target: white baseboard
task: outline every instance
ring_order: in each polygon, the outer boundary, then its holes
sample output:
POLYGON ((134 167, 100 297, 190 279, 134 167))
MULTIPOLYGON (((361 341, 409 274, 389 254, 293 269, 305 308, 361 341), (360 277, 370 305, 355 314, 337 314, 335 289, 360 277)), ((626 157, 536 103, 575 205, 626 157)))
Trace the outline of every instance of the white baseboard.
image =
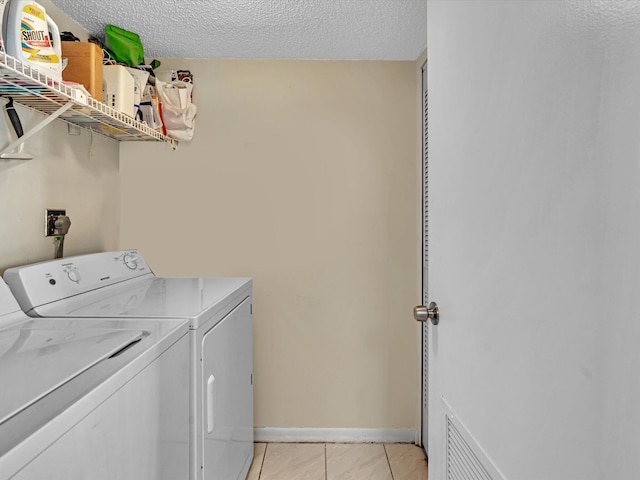
POLYGON ((411 429, 358 429, 348 428, 344 429, 336 428, 294 428, 260 427, 254 429, 254 441, 259 442, 288 442, 311 443, 415 443, 417 436, 416 431, 411 429))

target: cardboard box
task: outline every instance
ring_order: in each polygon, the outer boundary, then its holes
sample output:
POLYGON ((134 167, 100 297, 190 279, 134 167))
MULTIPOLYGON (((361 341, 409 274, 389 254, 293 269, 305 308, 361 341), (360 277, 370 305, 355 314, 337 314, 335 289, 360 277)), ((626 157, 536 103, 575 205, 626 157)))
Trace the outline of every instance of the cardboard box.
POLYGON ((62 46, 62 57, 68 59, 68 63, 66 67, 63 71, 63 80, 76 82, 82 84, 89 92, 93 98, 101 102, 103 101, 103 90, 102 50, 95 44, 88 42, 61 42, 62 46))

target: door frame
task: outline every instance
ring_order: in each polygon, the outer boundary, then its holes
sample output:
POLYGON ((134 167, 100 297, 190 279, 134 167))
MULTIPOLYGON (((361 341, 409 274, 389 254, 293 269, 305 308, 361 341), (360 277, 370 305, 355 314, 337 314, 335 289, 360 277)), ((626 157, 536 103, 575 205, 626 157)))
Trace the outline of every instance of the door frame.
MULTIPOLYGON (((420 89, 421 95, 421 204, 421 298, 422 305, 428 305, 428 108, 427 85, 427 61, 425 60, 421 67, 421 85, 420 89)), ((429 447, 428 437, 429 413, 428 409, 429 391, 429 361, 430 341, 429 328, 430 322, 422 322, 421 327, 421 407, 420 436, 422 446, 428 457, 429 447)))

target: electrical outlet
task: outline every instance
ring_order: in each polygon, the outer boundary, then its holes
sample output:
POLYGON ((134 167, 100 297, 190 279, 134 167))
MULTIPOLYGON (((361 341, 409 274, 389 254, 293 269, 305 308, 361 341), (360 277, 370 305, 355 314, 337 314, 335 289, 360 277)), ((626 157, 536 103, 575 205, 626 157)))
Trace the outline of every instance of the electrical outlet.
POLYGON ((45 209, 45 237, 51 236, 55 236, 55 221, 61 216, 66 216, 66 209, 45 209))

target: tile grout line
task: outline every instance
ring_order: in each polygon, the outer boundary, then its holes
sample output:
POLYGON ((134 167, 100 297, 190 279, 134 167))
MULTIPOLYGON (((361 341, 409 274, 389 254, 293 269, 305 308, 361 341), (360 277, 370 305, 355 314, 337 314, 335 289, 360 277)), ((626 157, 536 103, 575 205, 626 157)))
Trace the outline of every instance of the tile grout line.
POLYGON ((386 444, 383 444, 383 447, 388 464, 390 473, 391 475, 391 480, 395 480, 392 467, 390 462, 388 453, 387 451, 386 444))
POLYGON ((324 447, 324 451, 325 469, 325 480, 328 480, 327 461, 327 445, 325 442, 324 447))
POLYGON ((265 450, 263 454, 263 458, 261 463, 258 475, 258 480, 260 480, 264 463, 266 458, 267 451, 269 444, 270 443, 265 443, 265 450))

